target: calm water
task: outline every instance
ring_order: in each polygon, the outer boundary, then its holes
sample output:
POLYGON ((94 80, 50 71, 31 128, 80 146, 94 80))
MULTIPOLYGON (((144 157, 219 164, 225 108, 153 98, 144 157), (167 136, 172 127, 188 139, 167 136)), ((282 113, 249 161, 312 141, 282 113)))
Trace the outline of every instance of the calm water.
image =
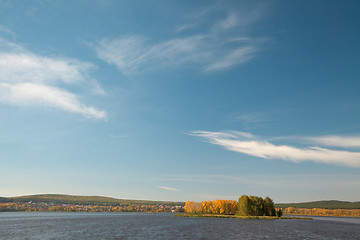
POLYGON ((18 212, 14 213, 0 213, 0 239, 360 239, 360 218, 317 217, 313 220, 252 220, 207 218, 192 218, 174 217, 170 214, 113 213, 27 213, 18 212))

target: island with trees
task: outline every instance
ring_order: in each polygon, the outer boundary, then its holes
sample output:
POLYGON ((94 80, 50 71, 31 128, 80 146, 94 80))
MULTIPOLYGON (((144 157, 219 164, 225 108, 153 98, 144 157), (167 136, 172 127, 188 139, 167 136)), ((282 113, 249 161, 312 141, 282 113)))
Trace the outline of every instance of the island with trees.
POLYGON ((273 200, 267 196, 264 200, 262 197, 254 196, 250 196, 244 195, 239 198, 239 201, 231 200, 223 200, 205 201, 199 202, 187 201, 184 208, 186 213, 176 215, 178 216, 201 217, 214 217, 229 218, 270 219, 276 219, 282 217, 282 209, 276 209, 273 200))
POLYGON ((275 204, 271 198, 267 197, 264 200, 262 197, 242 195, 239 199, 239 201, 231 200, 220 200, 196 202, 191 201, 185 202, 185 213, 181 214, 177 214, 177 216, 192 217, 209 217, 232 218, 261 219, 297 218, 299 217, 289 217, 289 215, 314 216, 324 216, 347 217, 360 217, 360 202, 333 201, 335 200, 327 201, 318 201, 302 203, 291 203, 275 204), (287 217, 282 217, 283 213, 287 215, 287 217))

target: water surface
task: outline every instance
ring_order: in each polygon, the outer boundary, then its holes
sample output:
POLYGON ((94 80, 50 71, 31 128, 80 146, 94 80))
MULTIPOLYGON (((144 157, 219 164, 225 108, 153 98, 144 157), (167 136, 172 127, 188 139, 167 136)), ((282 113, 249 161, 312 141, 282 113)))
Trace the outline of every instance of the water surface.
POLYGON ((209 218, 195 218, 175 217, 171 214, 116 213, 61 213, 39 212, 16 212, 12 213, 0 213, 0 239, 360 239, 360 218, 315 217, 314 220, 256 220, 209 218))

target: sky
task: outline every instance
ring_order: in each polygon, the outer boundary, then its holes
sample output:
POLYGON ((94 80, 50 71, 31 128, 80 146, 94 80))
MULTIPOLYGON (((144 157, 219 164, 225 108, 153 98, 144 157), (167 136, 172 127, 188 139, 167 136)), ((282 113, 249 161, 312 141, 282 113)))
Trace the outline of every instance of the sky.
POLYGON ((209 1, 147 1, 87 0, 67 1, 47 0, 23 1, 1 0, 0 8, 0 197, 50 193, 82 195, 97 195, 128 199, 184 201, 198 201, 220 199, 237 199, 242 195, 270 196, 276 202, 301 202, 319 200, 360 201, 360 78, 360 3, 356 1, 209 1))

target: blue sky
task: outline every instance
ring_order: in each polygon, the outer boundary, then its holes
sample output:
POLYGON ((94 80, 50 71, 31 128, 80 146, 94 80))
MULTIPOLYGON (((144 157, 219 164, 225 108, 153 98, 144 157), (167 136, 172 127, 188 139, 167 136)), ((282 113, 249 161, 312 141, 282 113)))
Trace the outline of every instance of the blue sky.
POLYGON ((360 199, 360 43, 359 16, 360 4, 354 1, 111 1, 0 1, 0 196, 11 196, 45 193, 59 193, 85 195, 100 195, 131 199, 170 200, 190 200, 235 199, 244 194, 272 197, 277 202, 295 202, 332 199, 356 201, 360 199))

